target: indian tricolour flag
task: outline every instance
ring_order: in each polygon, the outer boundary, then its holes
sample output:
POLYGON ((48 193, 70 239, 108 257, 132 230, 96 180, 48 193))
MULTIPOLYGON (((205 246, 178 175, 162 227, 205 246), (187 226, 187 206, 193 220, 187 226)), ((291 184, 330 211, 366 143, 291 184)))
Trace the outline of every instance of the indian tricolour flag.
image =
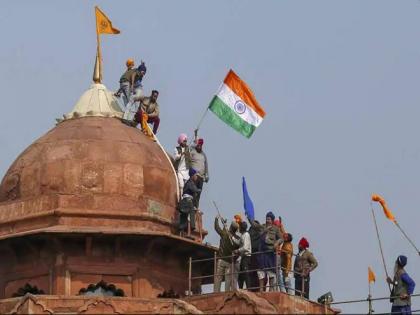
POLYGON ((253 93, 246 83, 239 78, 234 71, 230 70, 221 86, 209 105, 209 109, 223 121, 243 135, 248 138, 252 135, 255 130, 261 123, 265 115, 265 111, 258 103, 253 93))

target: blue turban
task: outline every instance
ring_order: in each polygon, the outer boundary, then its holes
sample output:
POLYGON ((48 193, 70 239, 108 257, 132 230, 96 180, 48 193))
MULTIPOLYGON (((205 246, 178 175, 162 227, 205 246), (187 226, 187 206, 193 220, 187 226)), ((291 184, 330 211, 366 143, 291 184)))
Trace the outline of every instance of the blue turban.
POLYGON ((274 222, 275 216, 270 210, 266 215, 266 217, 270 217, 273 222, 274 222))
POLYGON ((400 255, 397 259, 398 264, 402 267, 404 267, 407 263, 407 257, 403 255, 400 255))
POLYGON ((147 69, 144 62, 142 62, 138 67, 138 71, 144 71, 146 74, 147 69))
POLYGON ((194 168, 190 168, 189 171, 189 176, 191 177, 197 173, 197 172, 194 168))

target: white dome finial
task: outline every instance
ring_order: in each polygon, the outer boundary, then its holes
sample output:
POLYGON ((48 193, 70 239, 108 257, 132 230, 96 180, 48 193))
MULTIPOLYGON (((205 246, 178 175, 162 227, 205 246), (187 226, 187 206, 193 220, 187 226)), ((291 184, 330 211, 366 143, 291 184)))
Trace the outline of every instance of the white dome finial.
POLYGON ((120 108, 117 100, 113 93, 106 88, 103 84, 98 83, 94 83, 80 98, 70 113, 63 115, 64 120, 75 118, 90 116, 105 117, 111 117, 122 118, 123 113, 120 108))

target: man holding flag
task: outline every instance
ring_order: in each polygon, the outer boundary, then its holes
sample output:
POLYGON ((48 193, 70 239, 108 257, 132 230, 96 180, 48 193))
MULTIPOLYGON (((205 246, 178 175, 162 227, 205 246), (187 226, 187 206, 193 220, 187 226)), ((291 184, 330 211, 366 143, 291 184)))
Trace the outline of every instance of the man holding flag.
POLYGON ((393 286, 391 293, 391 299, 392 305, 391 314, 411 314, 411 300, 410 296, 414 293, 415 283, 407 273, 404 268, 407 263, 407 256, 401 255, 397 257, 394 268, 394 278, 387 277, 387 282, 393 286))

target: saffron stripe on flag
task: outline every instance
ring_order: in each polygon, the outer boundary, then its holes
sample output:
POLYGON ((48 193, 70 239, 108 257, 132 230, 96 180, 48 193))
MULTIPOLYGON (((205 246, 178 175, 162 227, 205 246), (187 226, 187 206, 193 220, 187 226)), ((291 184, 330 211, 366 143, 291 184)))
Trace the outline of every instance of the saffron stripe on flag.
POLYGON ((246 137, 250 138, 254 131, 255 131, 256 127, 250 124, 245 121, 239 116, 218 97, 215 95, 210 104, 209 109, 227 124, 246 137))
POLYGON ((266 113, 263 108, 259 104, 254 95, 252 91, 245 82, 241 80, 239 76, 232 70, 230 70, 226 77, 224 81, 225 84, 230 87, 230 89, 244 101, 248 105, 253 108, 256 113, 263 119, 266 113))

